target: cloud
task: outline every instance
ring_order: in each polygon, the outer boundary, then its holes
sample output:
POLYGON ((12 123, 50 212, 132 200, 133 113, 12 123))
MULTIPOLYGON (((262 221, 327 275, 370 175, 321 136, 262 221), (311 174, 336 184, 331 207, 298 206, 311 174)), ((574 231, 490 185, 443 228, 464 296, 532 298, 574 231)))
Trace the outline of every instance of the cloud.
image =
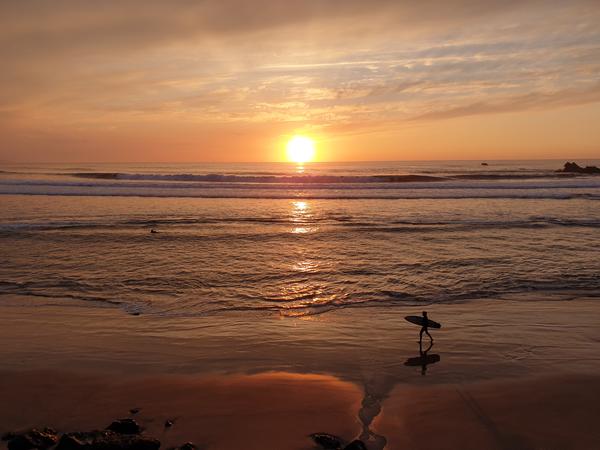
POLYGON ((4 62, 0 77, 0 127, 10 139, 51 130, 53 134, 80 136, 82 130, 131 129, 136 136, 145 127, 167 131, 181 122, 209 130, 220 124, 258 126, 290 123, 327 130, 357 127, 393 128, 404 123, 522 110, 539 110, 600 101, 597 94, 600 69, 600 11, 595 0, 560 1, 404 0, 312 0, 285 3, 277 0, 131 1, 80 2, 75 0, 0 2, 0 59, 4 62))
POLYGON ((477 115, 525 111, 579 105, 600 102, 600 82, 585 89, 566 89, 554 92, 537 92, 506 98, 497 99, 496 101, 488 101, 476 102, 452 108, 435 110, 412 118, 411 120, 438 120, 477 115))
POLYGON ((18 64, 30 64, 32 59, 43 61, 100 56, 109 57, 166 46, 195 43, 199 45, 244 45, 251 38, 249 45, 275 47, 270 40, 277 34, 286 35, 282 45, 301 46, 314 40, 322 47, 342 45, 345 40, 354 42, 378 36, 401 36, 417 32, 439 35, 446 33, 457 27, 475 25, 493 17, 523 10, 529 5, 544 5, 548 10, 553 2, 505 0, 466 0, 444 1, 423 0, 417 3, 406 0, 307 0, 300 2, 281 2, 277 0, 208 0, 200 2, 189 0, 166 2, 160 0, 83 2, 76 0, 34 0, 25 2, 0 2, 0 54, 18 64))

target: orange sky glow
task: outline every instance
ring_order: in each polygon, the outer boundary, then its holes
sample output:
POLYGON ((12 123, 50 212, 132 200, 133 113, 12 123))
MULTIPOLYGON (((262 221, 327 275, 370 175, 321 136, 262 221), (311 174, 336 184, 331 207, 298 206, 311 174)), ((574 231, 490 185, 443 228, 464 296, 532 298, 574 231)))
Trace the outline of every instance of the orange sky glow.
POLYGON ((600 4, 591 0, 557 1, 427 0, 416 2, 405 0, 309 0, 301 2, 221 0, 166 2, 156 0, 88 2, 59 0, 0 3, 0 56, 4 62, 0 77, 0 162, 133 162, 284 161, 287 143, 295 134, 310 137, 316 144, 316 161, 380 160, 600 158, 600 4))

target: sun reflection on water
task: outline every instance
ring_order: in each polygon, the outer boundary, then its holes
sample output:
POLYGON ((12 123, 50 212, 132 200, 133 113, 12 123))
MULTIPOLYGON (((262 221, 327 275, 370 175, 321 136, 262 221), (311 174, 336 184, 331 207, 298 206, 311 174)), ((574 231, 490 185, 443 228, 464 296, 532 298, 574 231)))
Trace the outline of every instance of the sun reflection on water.
POLYGON ((303 261, 299 261, 292 266, 293 270, 299 272, 309 273, 313 273, 318 271, 319 265, 317 261, 311 260, 301 260, 303 261))
POLYGON ((312 226, 308 225, 313 221, 313 215, 311 211, 311 207, 307 201, 292 201, 291 221, 297 224, 299 224, 291 229, 291 233, 296 234, 304 234, 314 232, 319 228, 312 226))
MULTIPOLYGON (((338 297, 326 289, 321 279, 324 268, 322 259, 308 240, 300 239, 295 244, 295 251, 289 255, 292 260, 288 260, 289 282, 279 287, 277 295, 271 299, 279 303, 281 316, 309 316, 317 312, 315 308, 323 308, 335 301, 338 297)), ((290 201, 289 219, 291 224, 290 232, 294 234, 308 234, 316 232, 318 228, 315 224, 315 214, 313 202, 299 199, 290 201)))
POLYGON ((305 234, 311 232, 309 231, 313 231, 310 228, 306 227, 296 227, 292 229, 292 233, 295 234, 305 234))
POLYGON ((294 207, 296 212, 300 212, 303 213, 307 211, 308 207, 308 203, 305 201, 294 201, 293 204, 294 207))

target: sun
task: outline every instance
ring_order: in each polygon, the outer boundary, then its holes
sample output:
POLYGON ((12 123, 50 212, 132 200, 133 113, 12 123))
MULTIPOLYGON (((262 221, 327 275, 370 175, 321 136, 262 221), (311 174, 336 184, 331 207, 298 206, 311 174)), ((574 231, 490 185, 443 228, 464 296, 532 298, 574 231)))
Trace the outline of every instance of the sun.
POLYGON ((315 145, 313 140, 307 137, 298 135, 291 138, 288 142, 286 147, 288 160, 295 163, 301 164, 312 161, 315 156, 315 145))

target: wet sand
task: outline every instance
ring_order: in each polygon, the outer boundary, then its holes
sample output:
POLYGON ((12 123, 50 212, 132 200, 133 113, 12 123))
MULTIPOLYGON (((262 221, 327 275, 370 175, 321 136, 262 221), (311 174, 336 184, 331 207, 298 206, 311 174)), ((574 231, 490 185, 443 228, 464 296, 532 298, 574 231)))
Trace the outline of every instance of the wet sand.
MULTIPOLYGON (((0 396, 3 400, 0 421, 4 428, 13 430, 37 426, 51 425, 60 431, 101 429, 117 418, 133 417, 145 428, 145 432, 159 439, 165 448, 191 441, 203 448, 219 450, 248 449, 310 449, 315 448, 308 435, 315 432, 328 432, 348 440, 361 437, 361 425, 357 416, 363 394, 356 385, 329 376, 279 373, 198 377, 186 375, 113 377, 52 372, 9 373, 0 373, 0 396), (164 428, 165 420, 174 420, 174 426, 164 428), (141 408, 135 416, 128 413, 131 408, 141 408)), ((375 436, 385 436, 386 449, 595 449, 600 441, 600 431, 596 425, 600 388, 600 377, 561 376, 494 382, 429 386, 397 385, 383 404, 383 410, 371 429, 375 436)))
POLYGON ((356 414, 362 396, 358 386, 328 376, 273 373, 254 375, 207 377, 196 377, 187 375, 114 377, 53 372, 0 373, 0 396, 3 400, 0 422, 10 430, 51 424, 56 430, 81 430, 102 429, 118 418, 133 417, 145 428, 145 432, 160 440, 164 449, 191 441, 203 448, 218 449, 297 449, 310 447, 309 434, 322 429, 341 436, 356 435, 360 429, 356 414), (131 415, 129 411, 133 408, 140 408, 139 414, 131 415), (166 420, 173 420, 173 426, 165 429, 166 420))
POLYGON ((434 333, 437 342, 428 353, 439 357, 426 367, 405 365, 408 360, 418 358, 418 328, 404 322, 403 315, 418 313, 416 308, 398 308, 393 315, 387 310, 372 308, 345 310, 303 318, 295 317, 232 315, 178 319, 153 316, 129 316, 116 309, 41 304, 32 298, 26 306, 17 298, 1 306, 0 349, 0 432, 36 426, 50 426, 62 431, 101 429, 115 419, 127 417, 131 408, 142 408, 135 418, 167 448, 190 440, 209 449, 312 449, 308 433, 328 432, 349 440, 360 436, 374 449, 431 449, 596 449, 600 436, 595 424, 600 396, 600 333, 596 300, 550 301, 501 300, 427 307, 431 316, 445 325, 434 333), (175 419, 175 425, 166 431, 163 426, 166 419, 175 419))
POLYGON ((507 450, 532 449, 597 449, 600 442, 600 430, 597 425, 600 396, 600 376, 589 376, 564 375, 535 378, 423 387, 397 386, 384 404, 384 411, 375 423, 377 433, 386 436, 390 449, 474 449, 503 449, 507 450))

